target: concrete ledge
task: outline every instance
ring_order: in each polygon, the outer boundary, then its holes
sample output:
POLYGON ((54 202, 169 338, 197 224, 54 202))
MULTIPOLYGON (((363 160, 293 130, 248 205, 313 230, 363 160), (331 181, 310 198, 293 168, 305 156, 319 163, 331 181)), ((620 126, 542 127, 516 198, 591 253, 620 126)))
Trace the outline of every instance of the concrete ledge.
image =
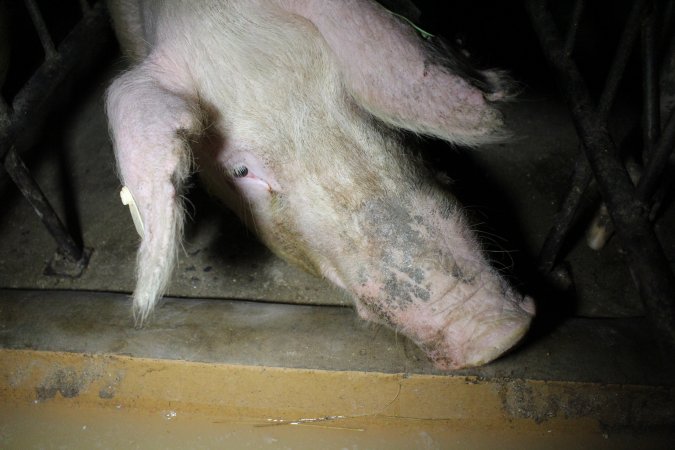
MULTIPOLYGON (((433 367, 419 349, 405 338, 383 327, 370 325, 360 320, 350 308, 275 304, 220 300, 166 299, 143 329, 134 328, 130 310, 130 301, 126 295, 83 292, 0 290, 0 348, 124 355, 137 357, 239 365, 327 370, 444 375, 433 367)), ((528 342, 508 355, 484 367, 458 371, 452 375, 477 377, 483 379, 520 379, 665 386, 675 385, 675 375, 663 367, 646 322, 640 319, 571 319, 549 331, 536 330, 528 342)))
POLYGON ((192 447, 196 431, 211 446, 222 446, 223 433, 245 437, 236 445, 260 447, 278 441, 277 447, 310 448, 319 441, 336 448, 359 444, 369 448, 531 448, 571 448, 582 444, 592 448, 666 448, 675 436, 675 388, 668 372, 655 365, 648 348, 648 335, 640 321, 569 321, 487 367, 446 374, 437 373, 413 345, 388 330, 364 325, 349 308, 267 304, 250 302, 167 299, 144 329, 133 328, 126 296, 80 292, 0 291, 0 446, 20 448, 33 445, 112 444, 107 436, 123 436, 120 447, 133 442, 135 446, 192 447), (100 435, 81 442, 78 434, 94 424, 100 435))

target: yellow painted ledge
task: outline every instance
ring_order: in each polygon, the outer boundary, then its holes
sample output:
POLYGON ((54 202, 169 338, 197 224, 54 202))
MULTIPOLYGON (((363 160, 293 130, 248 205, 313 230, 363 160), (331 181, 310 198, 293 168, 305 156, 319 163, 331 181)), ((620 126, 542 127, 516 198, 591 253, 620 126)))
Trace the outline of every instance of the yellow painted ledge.
POLYGON ((611 385, 514 379, 484 380, 471 377, 393 374, 346 371, 330 371, 216 364, 149 359, 116 355, 94 355, 26 350, 0 350, 0 403, 22 405, 35 403, 41 404, 133 409, 141 411, 207 415, 211 417, 256 419, 264 423, 308 423, 344 421, 349 418, 425 421, 455 421, 476 424, 486 428, 557 429, 596 431, 604 429, 669 427, 675 423, 673 406, 674 390, 670 387, 611 385))

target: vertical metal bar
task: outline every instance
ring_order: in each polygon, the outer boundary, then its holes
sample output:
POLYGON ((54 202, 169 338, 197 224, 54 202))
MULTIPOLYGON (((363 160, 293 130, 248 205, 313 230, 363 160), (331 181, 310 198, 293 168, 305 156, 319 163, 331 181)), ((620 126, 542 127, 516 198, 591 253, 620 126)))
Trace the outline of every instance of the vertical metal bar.
POLYGON ((12 105, 13 111, 9 125, 0 131, 0 160, 4 159, 5 153, 15 144, 18 137, 38 133, 42 122, 36 119, 48 107, 52 95, 59 85, 82 61, 92 57, 97 48, 109 40, 110 36, 109 20, 102 1, 98 1, 88 14, 80 21, 59 45, 59 57, 49 63, 44 62, 14 98, 12 105))
MULTIPOLYGON (((643 159, 644 165, 648 164, 651 157, 652 149, 655 144, 660 132, 660 109, 658 71, 656 61, 656 45, 655 2, 651 0, 645 5, 646 13, 641 25, 641 51, 643 104, 642 119, 643 141, 643 159)), ((587 243, 593 250, 600 250, 612 236, 613 230, 605 205, 601 205, 595 215, 587 232, 587 243)), ((648 203, 648 199, 641 199, 648 203)))
POLYGON ((648 164, 654 146, 659 137, 660 127, 660 108, 658 86, 659 88, 656 49, 656 16, 656 12, 653 0, 650 6, 650 10, 643 21, 641 40, 642 53, 643 101, 643 153, 644 165, 648 164))
MULTIPOLYGON (((33 207, 59 246, 59 250, 46 270, 47 273, 69 276, 79 276, 87 264, 90 250, 81 248, 69 234, 19 157, 20 146, 30 145, 31 137, 39 133, 55 92, 66 77, 74 73, 83 62, 93 58, 96 51, 108 41, 110 36, 109 20, 102 1, 98 1, 70 32, 59 45, 59 53, 53 60, 46 59, 14 98, 10 110, 9 120, 5 123, 0 124, 0 159, 13 180, 33 207)), ((33 0, 26 0, 27 7, 33 10, 36 29, 46 32, 46 50, 50 47, 51 41, 33 0)))
POLYGON ((564 52, 564 44, 560 38, 550 14, 541 0, 527 0, 526 5, 530 18, 547 60, 554 70, 560 83, 563 95, 570 109, 576 130, 583 143, 586 155, 607 205, 622 246, 624 256, 645 306, 650 320, 654 327, 664 356, 671 358, 675 348, 675 281, 668 262, 649 222, 645 205, 637 198, 635 190, 627 173, 616 154, 613 143, 605 126, 600 120, 592 104, 588 90, 576 66, 564 52))
POLYGON ((7 126, 8 126, 10 113, 11 111, 10 107, 3 97, 0 95, 0 131, 4 131, 7 126))
MULTIPOLYGON (((602 249, 614 232, 611 220, 609 218, 606 206, 601 204, 595 214, 587 230, 586 237, 588 246, 596 251, 602 249)), ((630 14, 626 29, 621 38, 619 49, 624 44, 632 48, 641 28, 643 32, 642 39, 644 44, 644 29, 643 14, 646 8, 651 7, 649 14, 653 14, 653 0, 645 1, 635 4, 630 14)), ((606 86, 612 91, 608 97, 603 96, 600 101, 598 111, 602 120, 606 121, 621 78, 612 79, 610 75, 606 86)), ((643 82, 643 98, 652 95, 657 95, 657 83, 651 82, 643 82)), ((643 99, 643 131, 647 128, 645 117, 649 114, 653 120, 653 113, 648 113, 648 103, 658 105, 658 99, 650 101, 643 99)), ((617 59, 621 58, 621 71, 623 72, 631 51, 621 54, 617 52, 617 59)), ((647 157, 647 139, 653 138, 654 133, 650 133, 650 137, 646 137, 647 133, 643 133, 643 140, 645 147, 643 148, 644 156, 647 157)), ((643 47, 642 57, 647 58, 643 47)), ((645 59, 643 59, 643 68, 649 64, 644 64, 645 59)), ((652 62, 656 59, 651 54, 652 62)), ((656 125, 658 134, 658 121, 656 125)), ((658 110, 656 116, 658 120, 658 110)))
POLYGON ((592 173, 588 164, 582 154, 575 162, 574 171, 572 176, 571 185, 561 206, 554 218, 552 226, 548 233, 539 255, 538 269, 543 273, 547 274, 553 270, 559 253, 562 247, 564 240, 573 224, 574 219, 581 203, 582 197, 592 178, 592 173))
POLYGON ((581 17, 584 7, 584 0, 576 0, 574 6, 572 16, 566 37, 565 42, 565 54, 571 55, 574 49, 575 44, 579 25, 581 17))
MULTIPOLYGON (((564 241, 573 223, 584 193, 592 178, 592 172, 584 155, 581 150, 576 160, 570 188, 559 210, 554 219, 554 224, 548 234, 540 252, 539 261, 539 269, 546 274, 552 270, 564 241)), ((640 0, 635 2, 630 12, 615 52, 613 60, 607 75, 597 109, 597 113, 600 121, 606 122, 608 116, 630 55, 639 34, 641 14, 647 0, 640 0)), ((569 54, 566 43, 565 54, 569 54)))
POLYGON ((652 153, 652 157, 649 162, 639 181, 637 191, 639 196, 642 201, 649 202, 657 188, 660 178, 667 166, 669 157, 673 153, 675 146, 675 108, 671 112, 662 134, 652 153))
POLYGON ((639 0, 634 3, 627 20, 622 34, 619 40, 613 61, 608 73, 602 93, 597 108, 600 119, 606 121, 612 106, 627 63, 640 31, 640 27, 642 12, 646 4, 646 0, 639 0))
POLYGON ((3 162, 6 170, 11 178, 19 188, 24 196, 30 203, 41 220, 57 243, 62 254, 74 262, 79 261, 83 255, 83 248, 76 243, 71 237, 60 220, 37 184, 30 174, 26 166, 16 152, 14 148, 10 148, 6 155, 3 162))
POLYGON ((87 0, 79 0, 80 8, 82 12, 83 16, 87 14, 90 11, 91 7, 88 2, 87 0))
POLYGON ((34 0, 24 0, 27 9, 45 52, 46 59, 53 59, 57 54, 55 47, 45 23, 39 10, 34 0))

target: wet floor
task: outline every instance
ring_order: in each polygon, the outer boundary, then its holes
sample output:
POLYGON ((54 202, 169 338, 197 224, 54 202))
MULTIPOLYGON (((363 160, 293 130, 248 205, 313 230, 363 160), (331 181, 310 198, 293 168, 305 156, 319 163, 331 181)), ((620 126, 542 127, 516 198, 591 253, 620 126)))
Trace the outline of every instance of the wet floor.
POLYGON ((413 448, 427 449, 468 448, 668 448, 673 439, 672 388, 572 382, 530 381, 524 379, 447 375, 442 376, 286 368, 193 362, 106 354, 93 355, 33 350, 0 350, 0 447, 7 448, 326 448, 368 449, 413 448))
POLYGON ((81 449, 107 448, 146 449, 218 448, 313 449, 383 450, 404 449, 534 449, 597 449, 668 448, 669 442, 665 436, 643 436, 618 432, 580 432, 576 430, 555 431, 541 427, 527 430, 519 429, 481 427, 479 423, 467 423, 459 421, 421 421, 413 419, 394 419, 386 418, 309 420, 280 424, 271 419, 230 419, 211 416, 185 415, 167 411, 152 414, 140 411, 43 405, 28 405, 10 408, 0 406, 0 444, 5 448, 58 448, 81 449))

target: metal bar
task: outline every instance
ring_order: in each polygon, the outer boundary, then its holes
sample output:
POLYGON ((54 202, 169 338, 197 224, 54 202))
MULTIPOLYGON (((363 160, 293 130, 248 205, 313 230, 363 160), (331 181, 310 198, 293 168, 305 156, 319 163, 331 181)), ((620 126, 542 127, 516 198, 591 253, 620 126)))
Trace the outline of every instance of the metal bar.
MULTIPOLYGON (((59 247, 57 254, 76 264, 67 270, 77 276, 86 265, 88 252, 83 250, 69 234, 20 158, 19 153, 29 140, 30 136, 38 135, 42 124, 41 115, 45 113, 51 101, 54 92, 65 78, 90 57, 110 37, 108 19, 102 2, 98 2, 80 21, 60 44, 58 56, 45 61, 14 98, 11 110, 6 122, 0 122, 0 159, 11 177, 25 196, 56 241, 59 247)), ((27 2, 26 4, 35 6, 35 4, 27 2)))
POLYGON ((592 178, 592 174, 590 167, 585 159, 581 157, 576 160, 570 188, 560 208, 554 218, 553 225, 549 231, 540 252, 538 266, 540 271, 545 274, 550 273, 553 269, 563 244, 564 240, 572 226, 575 217, 580 205, 582 197, 592 178))
POLYGON ((654 146, 659 137, 660 127, 660 114, 658 73, 656 51, 656 26, 655 21, 656 9, 653 1, 650 1, 650 12, 645 17, 642 28, 641 43, 642 50, 643 104, 643 155, 644 165, 648 164, 654 146))
POLYGON ((0 96, 0 131, 9 125, 10 110, 11 110, 9 106, 2 96, 0 96))
MULTIPOLYGON (((554 219, 554 223, 546 238, 539 257, 539 269, 544 273, 548 273, 553 269, 564 241, 574 221, 584 193, 592 179, 592 173, 584 154, 580 151, 575 163, 571 184, 567 195, 554 219)), ((597 109, 597 113, 600 121, 606 122, 608 116, 630 55, 639 34, 641 13, 647 0, 640 0, 635 2, 630 12, 615 52, 613 60, 607 75, 597 109)), ((565 52, 569 55, 566 45, 565 52)))
POLYGON ((584 7, 584 0, 576 0, 574 6, 572 16, 566 37, 565 42, 565 54, 571 55, 574 49, 575 44, 579 25, 581 17, 584 7))
POLYGON ((644 202, 649 203, 657 188, 662 175, 668 164, 668 159, 673 152, 675 147, 675 107, 671 112, 662 134, 652 153, 652 157, 649 162, 638 183, 637 192, 639 198, 644 202))
POLYGON ((528 0, 526 4, 528 13, 545 55, 556 74, 573 119, 576 130, 584 145, 584 150, 602 195, 605 200, 622 246, 624 256, 645 306, 649 317, 657 333, 657 338, 665 355, 671 357, 675 347, 675 281, 668 262, 648 220, 646 206, 637 198, 635 190, 625 169, 617 156, 610 136, 592 104, 588 90, 576 66, 564 52, 564 44, 559 36, 555 25, 543 2, 539 0, 528 0))
POLYGON ((90 11, 91 7, 88 2, 87 0, 79 0, 80 8, 83 14, 84 15, 85 15, 90 11))
MULTIPOLYGON (((630 24, 628 28, 631 32, 633 40, 637 37, 638 30, 642 31, 642 37, 643 97, 642 127, 643 131, 643 159, 647 160, 649 156, 649 149, 653 144, 653 140, 658 135, 660 118, 659 114, 658 81, 655 64, 654 15, 654 0, 649 0, 640 5, 634 5, 635 15, 631 14, 630 24), (652 42, 645 46, 645 26, 651 20, 652 29, 648 40, 652 42), (648 10, 646 16, 643 21, 643 8, 648 10), (656 112, 652 109, 656 107, 656 112)), ((587 243, 591 249, 598 250, 602 249, 614 232, 606 206, 601 204, 595 214, 587 230, 587 243)), ((601 101, 600 109, 605 121, 612 106, 608 104, 604 109, 601 101)), ((618 79, 613 90, 618 89, 618 79)), ((630 53, 625 55, 626 62, 630 53)))
POLYGON ((41 13, 34 0, 25 0, 25 4, 32 21, 40 40, 45 53, 46 59, 51 59, 57 56, 57 53, 55 47, 45 23, 42 17, 41 13))
MULTIPOLYGON (((18 137, 22 135, 38 134, 39 121, 35 120, 36 113, 43 110, 49 103, 52 94, 60 84, 82 60, 92 53, 93 49, 99 48, 109 35, 109 20, 105 12, 103 4, 99 1, 83 19, 74 28, 59 46, 60 57, 42 65, 14 98, 12 107, 14 111, 7 126, 0 126, 0 160, 4 157, 11 147, 15 145, 18 137)), ((21 148, 17 147, 17 151, 21 152, 21 148)))
POLYGON ((612 106, 624 71, 640 31, 640 27, 642 12, 646 4, 646 0, 639 0, 634 3, 627 20, 622 34, 619 40, 613 61, 608 73, 603 90, 598 105, 598 114, 600 119, 606 121, 612 106))
POLYGON ((5 169, 11 178, 34 209, 40 219, 56 241, 62 253, 72 261, 79 261, 83 255, 83 248, 74 241, 62 223, 39 187, 30 174, 27 168, 13 147, 6 155, 3 162, 5 169))

